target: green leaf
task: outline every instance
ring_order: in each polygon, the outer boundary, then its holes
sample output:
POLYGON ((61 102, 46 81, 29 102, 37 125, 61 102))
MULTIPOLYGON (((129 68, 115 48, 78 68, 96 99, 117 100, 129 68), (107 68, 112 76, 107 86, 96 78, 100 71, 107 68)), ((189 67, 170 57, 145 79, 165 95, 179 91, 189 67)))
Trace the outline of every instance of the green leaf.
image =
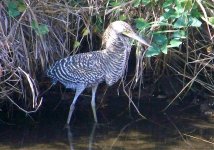
POLYGON ((167 54, 167 49, 168 39, 165 34, 161 33, 158 33, 153 35, 153 40, 157 47, 158 46, 159 47, 159 51, 161 51, 166 54, 167 54))
POLYGON ((167 48, 168 40, 165 34, 154 33, 153 38, 153 43, 152 41, 151 47, 149 47, 147 52, 146 55, 148 57, 149 57, 153 56, 158 55, 162 52, 165 54, 167 54, 168 49, 167 48))
POLYGON ((153 0, 141 0, 141 3, 145 5, 147 5, 153 0))
POLYGON ((23 4, 23 0, 12 0, 7 2, 8 9, 8 13, 10 17, 15 17, 21 14, 19 13, 22 12, 26 9, 26 6, 24 2, 23 4))
POLYGON ((17 9, 17 3, 13 1, 10 1, 6 4, 8 4, 8 8, 9 10, 12 9, 17 9))
POLYGON ((6 4, 8 4, 8 13, 10 17, 15 17, 19 15, 20 15, 20 11, 19 13, 17 6, 17 2, 11 1, 10 1, 6 4))
POLYGON ((180 5, 176 5, 175 9, 178 14, 180 14, 184 13, 185 10, 184 7, 183 7, 180 5))
POLYGON ((197 7, 199 6, 194 3, 193 7, 190 12, 190 16, 198 18, 201 17, 201 13, 198 11, 201 10, 197 7))
POLYGON ((135 0, 133 3, 133 7, 139 7, 140 3, 141 5, 141 0, 135 0))
POLYGON ((188 25, 188 19, 186 15, 182 15, 182 16, 178 18, 174 24, 174 28, 181 28, 189 26, 188 25))
POLYGON ((19 3, 18 6, 18 11, 20 12, 24 12, 26 9, 27 8, 25 4, 23 3, 19 3))
POLYGON ((135 23, 136 21, 136 28, 139 28, 137 29, 142 30, 150 26, 149 23, 147 23, 143 18, 140 18, 136 19, 135 23))
POLYGON ((114 1, 109 4, 114 7, 122 5, 121 4, 121 2, 119 0, 118 2, 114 1))
POLYGON ((168 40, 165 34, 163 34, 157 33, 159 34, 154 33, 153 38, 154 43, 158 45, 158 46, 162 46, 167 44, 168 40))
POLYGON ((181 43, 182 44, 183 43, 179 40, 177 39, 173 39, 169 42, 171 43, 167 46, 168 48, 173 47, 179 47, 181 43))
POLYGON ((186 36, 187 36, 185 31, 183 30, 179 30, 174 32, 172 37, 175 39, 179 39, 177 40, 182 39, 186 38, 186 36))
POLYGON ((163 16, 165 19, 174 18, 172 19, 177 18, 178 18, 179 15, 177 13, 174 9, 165 9, 166 12, 163 14, 163 16))
POLYGON ((32 20, 31 25, 33 29, 37 29, 38 27, 38 23, 35 22, 37 21, 33 21, 32 20))
POLYGON ((161 51, 165 54, 167 54, 168 51, 167 44, 166 44, 161 47, 161 51))
POLYGON ((155 56, 160 54, 160 52, 161 52, 159 47, 154 43, 152 43, 151 47, 149 47, 146 53, 146 57, 150 57, 155 56))
POLYGON ((43 35, 49 32, 48 26, 44 24, 40 24, 42 25, 39 25, 37 32, 38 35, 43 35))
POLYGON ((75 49, 80 46, 80 42, 79 41, 75 41, 73 48, 75 49))
POLYGON ((214 25, 214 17, 209 17, 208 19, 211 24, 214 25))
POLYGON ((165 8, 166 8, 170 6, 171 7, 174 2, 174 0, 165 0, 165 2, 164 2, 162 7, 165 8))
POLYGON ((181 2, 181 6, 186 10, 184 11, 188 11, 192 9, 193 5, 193 4, 192 0, 183 0, 185 1, 181 2))
POLYGON ((14 9, 10 9, 8 12, 8 13, 10 17, 15 17, 21 14, 20 13, 20 12, 14 9))
POLYGON ((44 24, 39 25, 36 21, 32 21, 31 25, 32 27, 35 31, 37 35, 43 35, 48 33, 49 31, 48 26, 44 24))
POLYGON ((200 27, 202 23, 201 21, 194 17, 191 17, 190 16, 189 21, 188 25, 194 27, 200 27))

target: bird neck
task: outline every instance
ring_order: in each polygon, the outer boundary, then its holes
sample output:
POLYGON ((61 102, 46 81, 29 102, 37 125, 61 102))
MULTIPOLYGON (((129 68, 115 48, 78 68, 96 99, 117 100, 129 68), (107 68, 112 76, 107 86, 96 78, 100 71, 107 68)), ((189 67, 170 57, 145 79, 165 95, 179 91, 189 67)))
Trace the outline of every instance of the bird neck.
POLYGON ((130 53, 131 49, 132 43, 128 37, 120 36, 115 36, 115 38, 111 38, 106 44, 106 46, 105 44, 107 50, 111 52, 120 53, 130 53))
POLYGON ((120 41, 121 42, 115 43, 107 47, 106 48, 103 52, 104 56, 103 58, 105 66, 104 68, 105 76, 105 80, 108 85, 111 85, 118 81, 124 74, 128 64, 128 60, 131 48, 131 44, 129 42, 129 45, 124 42, 120 41))

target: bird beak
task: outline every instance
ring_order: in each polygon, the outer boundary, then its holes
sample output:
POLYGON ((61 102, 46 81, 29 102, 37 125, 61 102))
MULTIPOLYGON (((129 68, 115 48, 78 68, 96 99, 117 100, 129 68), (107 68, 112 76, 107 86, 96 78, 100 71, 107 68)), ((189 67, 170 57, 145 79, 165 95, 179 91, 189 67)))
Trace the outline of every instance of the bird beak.
POLYGON ((146 46, 150 47, 151 45, 142 38, 137 35, 136 33, 132 32, 123 32, 123 34, 129 37, 138 41, 142 44, 146 45, 146 46))

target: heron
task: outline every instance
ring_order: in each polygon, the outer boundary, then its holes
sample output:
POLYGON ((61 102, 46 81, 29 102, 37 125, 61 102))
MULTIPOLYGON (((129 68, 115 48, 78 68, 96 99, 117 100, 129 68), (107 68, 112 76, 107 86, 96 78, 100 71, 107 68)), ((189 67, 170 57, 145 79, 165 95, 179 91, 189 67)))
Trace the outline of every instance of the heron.
POLYGON ((104 82, 109 86, 110 86, 117 82, 124 75, 129 57, 132 45, 133 40, 136 40, 142 44, 149 47, 150 45, 146 40, 137 35, 129 24, 123 21, 115 21, 110 24, 105 31, 102 38, 102 44, 105 49, 96 51, 91 51, 89 52, 76 54, 59 60, 54 63, 47 71, 47 76, 51 78, 55 85, 58 81, 62 84, 67 88, 75 90, 75 94, 68 113, 67 124, 69 124, 79 95, 83 92, 85 88, 92 88, 92 95, 91 104, 94 120, 97 124, 96 106, 95 101, 95 97, 98 85, 102 82, 104 82))

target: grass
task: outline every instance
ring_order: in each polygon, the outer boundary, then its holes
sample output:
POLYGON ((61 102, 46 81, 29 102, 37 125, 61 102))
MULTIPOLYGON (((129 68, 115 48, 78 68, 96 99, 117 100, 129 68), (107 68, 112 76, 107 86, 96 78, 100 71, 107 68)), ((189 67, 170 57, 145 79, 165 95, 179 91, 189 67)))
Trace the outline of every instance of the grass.
MULTIPOLYGON (((14 0, 8 1, 4 0, 0 2, 0 60, 0 102, 7 101, 7 100, 16 102, 20 100, 24 100, 22 107, 28 109, 34 109, 36 101, 41 101, 39 93, 42 86, 46 86, 44 79, 46 70, 52 63, 61 58, 78 53, 100 49, 102 33, 108 24, 115 20, 123 20, 129 22, 139 33, 147 37, 154 45, 147 56, 146 63, 138 63, 136 78, 142 79, 142 74, 153 74, 148 78, 143 79, 152 81, 155 86, 161 78, 165 76, 177 76, 184 86, 174 97, 166 109, 178 98, 183 98, 189 92, 199 93, 203 90, 203 96, 213 96, 214 83, 213 80, 213 49, 214 17, 214 6, 211 0, 199 1, 187 0, 180 3, 173 3, 169 0, 160 1, 152 0, 134 0, 130 1, 124 0, 113 1, 109 0, 99 1, 95 0, 91 1, 77 1, 73 0, 63 1, 52 0, 46 1, 40 1, 14 0), (184 18, 180 12, 177 17, 167 16, 166 11, 169 4, 171 8, 176 9, 175 13, 181 9, 187 14, 184 18), (185 17, 191 21, 192 17, 196 24, 185 24, 185 17), (165 22, 160 21, 165 14, 165 22), (179 33, 179 39, 173 35, 179 33)), ((143 86, 147 86, 152 83, 148 83, 143 86)), ((141 87, 142 82, 138 82, 141 87)), ((143 61, 141 57, 140 62, 143 61)))

